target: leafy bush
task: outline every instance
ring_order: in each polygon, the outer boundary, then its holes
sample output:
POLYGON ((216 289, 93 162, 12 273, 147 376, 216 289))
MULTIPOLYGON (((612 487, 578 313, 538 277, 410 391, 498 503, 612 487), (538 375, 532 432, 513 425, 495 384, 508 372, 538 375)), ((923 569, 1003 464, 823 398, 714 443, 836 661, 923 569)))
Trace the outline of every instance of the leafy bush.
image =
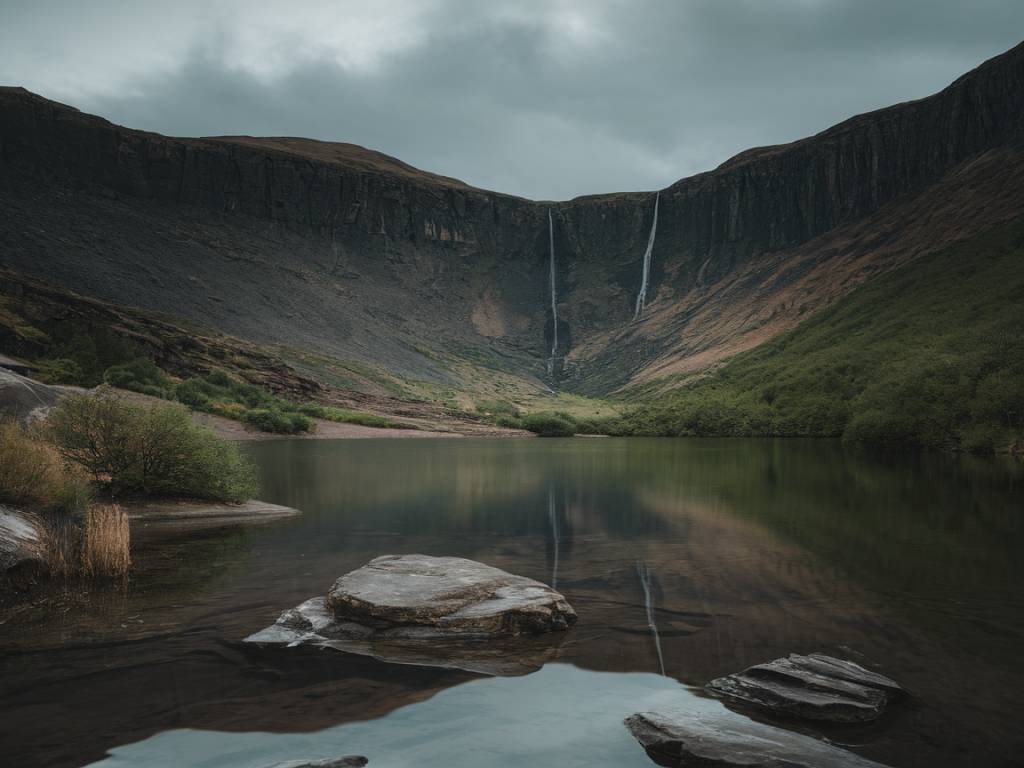
POLYGON ((245 411, 242 416, 242 420, 262 431, 281 434, 296 434, 310 431, 314 425, 311 419, 304 414, 292 412, 287 412, 275 409, 258 408, 245 411))
POLYGON ((254 494, 256 486, 254 469, 235 446, 220 439, 211 431, 193 422, 187 409, 175 404, 161 404, 149 409, 127 403, 102 387, 98 392, 66 397, 51 413, 49 421, 54 443, 66 459, 79 465, 92 475, 94 481, 111 495, 136 494, 147 496, 171 496, 219 500, 240 501, 254 494))
POLYGON ((541 412, 525 415, 521 421, 524 428, 542 437, 572 437, 576 432, 576 423, 565 414, 554 412, 541 412))
POLYGON ((137 358, 129 363, 112 366, 105 371, 104 381, 112 386, 161 398, 166 398, 170 395, 171 386, 167 378, 150 358, 137 358))
POLYGON ((45 358, 35 362, 35 378, 44 383, 60 385, 76 385, 82 382, 84 375, 81 367, 75 360, 67 358, 45 358))
POLYGON ((22 507, 78 515, 84 512, 89 503, 90 491, 88 478, 78 467, 66 465, 58 451, 50 444, 38 436, 27 433, 16 422, 0 423, 0 502, 22 507))
POLYGON ((495 425, 503 428, 512 429, 524 429, 523 420, 517 416, 503 415, 498 415, 494 420, 495 425))

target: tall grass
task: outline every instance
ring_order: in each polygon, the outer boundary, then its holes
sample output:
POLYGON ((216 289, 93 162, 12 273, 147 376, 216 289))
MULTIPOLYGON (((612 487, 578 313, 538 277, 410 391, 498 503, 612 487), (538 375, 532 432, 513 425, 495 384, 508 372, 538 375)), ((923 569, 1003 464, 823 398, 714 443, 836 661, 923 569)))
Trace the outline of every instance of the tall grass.
POLYGON ((121 577, 127 575, 131 564, 130 551, 130 532, 128 516, 120 506, 115 504, 95 504, 88 509, 82 534, 81 557, 82 570, 86 575, 96 577, 102 576, 121 577))
POLYGON ((87 475, 79 468, 65 462, 56 447, 36 434, 31 434, 14 422, 0 423, 0 502, 41 511, 80 515, 88 505, 91 493, 87 475))

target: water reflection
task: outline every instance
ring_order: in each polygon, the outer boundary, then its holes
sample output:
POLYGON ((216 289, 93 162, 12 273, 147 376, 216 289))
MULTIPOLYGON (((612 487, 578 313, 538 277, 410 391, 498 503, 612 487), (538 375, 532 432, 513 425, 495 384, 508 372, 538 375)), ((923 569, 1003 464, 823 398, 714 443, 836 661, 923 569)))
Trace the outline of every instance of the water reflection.
MULTIPOLYGON (((892 714, 879 724, 826 734, 867 756, 896 766, 1013 765, 1023 746, 1017 690, 1024 686, 1024 574, 1021 464, 941 455, 882 461, 848 453, 835 443, 807 441, 617 440, 467 440, 266 442, 249 448, 263 470, 265 500, 302 508, 303 517, 224 538, 224 547, 185 541, 170 560, 154 555, 114 614, 100 606, 91 611, 115 646, 78 644, 78 635, 100 636, 77 624, 77 611, 63 616, 59 637, 77 647, 28 654, 36 636, 52 636, 51 617, 0 624, 0 646, 11 650, 0 662, 0 730, 10 728, 16 756, 56 765, 78 765, 110 748, 168 730, 311 732, 421 706, 470 678, 464 673, 401 667, 333 652, 244 648, 236 641, 273 621, 281 610, 323 592, 338 575, 382 554, 401 552, 469 557, 559 586, 581 617, 557 651, 562 663, 623 680, 622 704, 633 709, 639 686, 701 686, 710 679, 789 652, 825 651, 877 665, 918 694, 920 704, 892 714), (160 632, 124 635, 118 617, 138 615, 160 632), (60 715, 63 729, 57 734, 47 724, 60 715)), ((538 724, 516 720, 516 725, 486 727, 474 749, 499 755, 501 735, 538 724)), ((318 744, 319 734, 308 736, 251 735, 260 744, 318 744)), ((485 699, 507 690, 497 683, 475 689, 485 699)), ((139 761, 169 734, 131 752, 139 761)), ((536 673, 515 684, 547 690, 536 673)), ((239 739, 206 734, 199 742, 239 739)), ((474 715, 447 710, 456 722, 474 715)), ((450 751, 448 765, 467 762, 450 751)))

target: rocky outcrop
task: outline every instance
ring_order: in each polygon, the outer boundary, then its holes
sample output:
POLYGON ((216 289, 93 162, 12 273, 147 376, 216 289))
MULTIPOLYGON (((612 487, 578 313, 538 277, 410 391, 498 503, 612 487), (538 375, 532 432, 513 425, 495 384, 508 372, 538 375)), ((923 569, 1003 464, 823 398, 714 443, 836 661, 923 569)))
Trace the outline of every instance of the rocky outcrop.
POLYGON ((32 516, 10 508, 0 505, 0 580, 19 583, 46 571, 47 567, 38 521, 32 516))
POLYGON ((24 425, 45 417, 62 395, 65 388, 54 387, 46 385, 10 371, 0 368, 0 421, 14 420, 24 425))
POLYGON ((840 722, 861 722, 877 719, 892 699, 905 695, 904 689, 894 681, 851 662, 819 654, 795 655, 752 666, 744 671, 713 680, 707 685, 708 689, 728 700, 756 706, 774 713, 807 719, 840 722))
MULTIPOLYGON (((750 346, 798 322, 803 312, 836 299, 870 271, 892 267, 878 236, 855 240, 849 232, 800 254, 799 248, 924 194, 944 180, 970 192, 973 209, 958 237, 1024 212, 1018 171, 995 184, 989 171, 968 178, 959 176, 992 152, 1008 153, 996 165, 1019 170, 1024 129, 1024 45, 976 68, 935 96, 863 115, 799 142, 747 151, 708 173, 679 181, 662 192, 644 316, 632 324, 655 195, 614 193, 558 203, 539 203, 477 189, 356 146, 278 138, 176 139, 123 128, 17 89, 0 89, 0 200, 9 214, 0 224, 0 245, 8 265, 108 299, 192 317, 242 337, 286 343, 381 365, 405 375, 450 383, 458 378, 448 361, 472 361, 542 378, 555 334, 559 352, 553 378, 573 388, 604 392, 629 381, 636 371, 685 358, 698 368, 737 350, 738 335, 750 346), (797 292, 809 272, 829 261, 859 264, 838 279, 797 292), (556 312, 548 305, 548 211, 558 263, 556 312)), ((909 260, 936 243, 922 230, 893 258, 909 260)), ((900 228, 915 219, 900 215, 900 228)))
POLYGON ((648 712, 631 715, 625 722, 630 731, 656 763, 663 766, 732 766, 749 768, 883 768, 880 764, 813 738, 756 722, 726 710, 714 712, 648 712))
POLYGON ((541 636, 570 628, 577 616, 563 596, 542 583, 463 558, 416 555, 383 556, 337 580, 326 597, 314 598, 282 614, 275 624, 246 638, 247 642, 327 647, 397 663, 457 668, 491 675, 517 675, 536 670, 554 655, 558 644, 541 636))

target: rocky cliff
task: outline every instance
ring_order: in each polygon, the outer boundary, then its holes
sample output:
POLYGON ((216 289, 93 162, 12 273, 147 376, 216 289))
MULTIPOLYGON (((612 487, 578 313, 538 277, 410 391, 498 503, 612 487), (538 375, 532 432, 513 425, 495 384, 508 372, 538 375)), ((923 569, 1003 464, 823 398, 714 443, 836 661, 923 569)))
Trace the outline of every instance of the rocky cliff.
POLYGON ((974 70, 934 96, 860 116, 793 144, 747 151, 708 173, 685 179, 662 191, 645 311, 636 323, 632 318, 654 206, 654 193, 611 194, 558 202, 535 202, 473 188, 357 146, 296 139, 235 137, 180 139, 126 129, 16 88, 0 89, 0 203, 8 213, 0 224, 0 264, 109 300, 191 317, 236 335, 318 351, 452 386, 465 384, 463 362, 581 391, 599 392, 700 368, 784 330, 873 274, 1024 212, 1024 44, 974 70), (554 222, 558 342, 553 376, 544 367, 555 335, 550 307, 548 213, 554 222))

